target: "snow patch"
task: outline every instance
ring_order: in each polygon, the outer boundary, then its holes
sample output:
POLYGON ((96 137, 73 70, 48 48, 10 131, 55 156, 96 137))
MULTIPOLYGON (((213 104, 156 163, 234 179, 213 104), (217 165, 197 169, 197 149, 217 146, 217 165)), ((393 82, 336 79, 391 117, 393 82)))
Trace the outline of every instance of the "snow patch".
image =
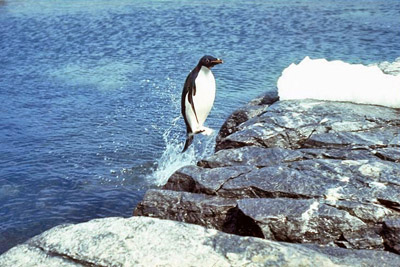
POLYGON ((386 63, 382 65, 383 70, 377 65, 350 64, 339 60, 333 61, 328 61, 325 59, 312 59, 306 57, 298 64, 293 63, 283 71, 277 83, 280 100, 301 99, 312 99, 336 101, 344 101, 365 104, 370 104, 386 106, 396 108, 400 108, 400 69, 400 58, 394 63, 386 63))

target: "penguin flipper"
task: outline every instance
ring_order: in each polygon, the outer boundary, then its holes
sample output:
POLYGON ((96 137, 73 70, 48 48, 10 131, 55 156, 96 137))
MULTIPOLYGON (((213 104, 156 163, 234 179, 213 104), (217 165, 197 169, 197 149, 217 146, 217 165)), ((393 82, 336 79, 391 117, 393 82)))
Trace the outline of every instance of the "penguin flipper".
POLYGON ((195 84, 192 88, 193 95, 189 90, 188 99, 189 103, 190 103, 194 114, 197 122, 198 124, 199 122, 196 111, 194 104, 193 97, 195 94, 196 88, 195 84))
POLYGON ((185 116, 185 101, 187 95, 188 101, 190 104, 196 119, 197 123, 199 122, 194 104, 193 98, 196 94, 196 87, 195 80, 198 74, 198 72, 194 72, 192 71, 187 77, 185 81, 184 87, 182 92, 181 103, 181 112, 183 116, 185 119, 186 125, 187 123, 185 116))
POLYGON ((182 92, 181 101, 181 112, 185 122, 186 126, 187 137, 185 143, 182 153, 186 151, 191 144, 192 144, 194 136, 194 129, 191 129, 191 127, 187 118, 186 117, 186 108, 185 106, 186 96, 191 107, 193 112, 196 119, 197 123, 199 122, 196 111, 194 103, 193 98, 196 94, 196 87, 195 80, 198 74, 198 70, 195 69, 191 72, 190 72, 185 81, 184 87, 182 92))

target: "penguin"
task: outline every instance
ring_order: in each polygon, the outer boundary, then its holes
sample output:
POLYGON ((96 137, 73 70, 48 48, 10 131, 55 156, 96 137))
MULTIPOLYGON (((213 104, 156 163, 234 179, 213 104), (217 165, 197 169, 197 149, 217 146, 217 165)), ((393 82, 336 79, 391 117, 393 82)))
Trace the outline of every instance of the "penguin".
POLYGON ((212 129, 203 126, 203 125, 213 105, 215 97, 216 87, 215 79, 213 73, 211 72, 211 68, 218 64, 224 63, 221 59, 213 57, 214 56, 204 55, 199 61, 196 67, 190 72, 185 81, 182 93, 181 102, 181 112, 185 122, 187 135, 186 136, 186 141, 182 153, 186 151, 193 141, 194 135, 200 133, 207 135, 212 134, 212 129))

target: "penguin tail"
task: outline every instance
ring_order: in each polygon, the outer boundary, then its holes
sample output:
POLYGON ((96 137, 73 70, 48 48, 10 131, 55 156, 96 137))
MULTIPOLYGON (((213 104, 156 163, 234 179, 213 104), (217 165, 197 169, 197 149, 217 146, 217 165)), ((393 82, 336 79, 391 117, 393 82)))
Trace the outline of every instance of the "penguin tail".
POLYGON ((193 141, 194 135, 192 134, 188 134, 187 137, 184 147, 181 153, 184 153, 192 143, 193 141))

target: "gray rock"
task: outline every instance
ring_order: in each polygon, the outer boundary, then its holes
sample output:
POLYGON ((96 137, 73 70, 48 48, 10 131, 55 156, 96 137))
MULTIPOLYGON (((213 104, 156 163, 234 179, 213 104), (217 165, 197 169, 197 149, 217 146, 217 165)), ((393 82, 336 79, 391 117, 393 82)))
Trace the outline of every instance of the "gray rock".
POLYGON ((398 266, 398 255, 382 251, 373 251, 369 250, 341 249, 334 247, 330 246, 326 246, 311 244, 302 245, 308 248, 319 252, 332 257, 335 261, 336 264, 341 264, 349 266, 355 266, 359 265, 366 266, 384 266, 388 264, 393 264, 393 266, 398 266))
POLYGON ((30 240, 25 244, 17 246, 0 256, 0 266, 8 267, 25 266, 378 266, 394 266, 400 261, 400 256, 386 252, 372 251, 359 251, 351 254, 341 248, 331 248, 311 247, 271 241, 252 237, 242 237, 221 232, 196 225, 144 217, 133 217, 128 219, 120 218, 113 218, 99 219, 75 225, 58 226, 30 240))
POLYGON ((379 148, 371 152, 375 155, 383 160, 391 161, 393 162, 400 163, 400 149, 399 149, 395 147, 390 147, 386 148, 379 148))
POLYGON ((279 101, 268 107, 264 113, 236 126, 236 130, 232 135, 217 137, 217 146, 219 150, 230 148, 248 146, 277 147, 296 149, 301 148, 307 141, 307 147, 331 147, 339 147, 343 144, 355 148, 360 145, 367 146, 388 146, 399 145, 400 139, 397 131, 400 124, 399 110, 384 107, 361 105, 348 103, 305 100, 300 101, 279 101), (382 137, 378 134, 379 130, 385 132, 382 137), (368 141, 364 144, 360 141, 368 141))
POLYGON ((249 104, 230 117, 217 138, 216 153, 198 162, 197 166, 185 166, 171 176, 164 189, 186 192, 185 200, 193 203, 178 204, 176 198, 171 198, 158 208, 155 203, 158 198, 151 198, 150 204, 139 205, 141 210, 146 210, 146 205, 153 211, 143 215, 186 221, 186 217, 175 211, 196 205, 197 198, 207 199, 207 204, 200 200, 199 205, 204 208, 190 209, 191 216, 196 219, 189 221, 230 233, 241 235, 251 235, 268 239, 296 243, 313 243, 352 249, 388 250, 399 254, 399 239, 397 223, 400 218, 400 110, 383 107, 348 103, 307 100, 278 102, 262 104, 258 99, 255 105, 249 104), (220 207, 220 202, 231 201, 228 206, 220 207))
POLYGON ((347 148, 345 147, 361 149, 359 148, 372 149, 381 147, 396 146, 400 146, 400 141, 397 137, 398 133, 398 127, 389 127, 385 129, 374 129, 361 132, 338 132, 328 133, 312 134, 306 141, 304 145, 306 147, 316 147, 335 148, 340 147, 347 148))
POLYGON ((398 219, 389 219, 384 222, 383 227, 383 235, 385 240, 385 244, 389 250, 394 252, 400 254, 400 218, 396 218, 398 219))
MULTIPOLYGON (((334 244, 339 246, 348 248, 379 249, 384 249, 383 239, 379 234, 381 229, 375 225, 362 220, 364 213, 358 216, 347 211, 340 205, 334 207, 331 203, 316 199, 310 200, 277 198, 279 199, 243 199, 238 201, 239 209, 247 216, 253 219, 262 230, 265 237, 269 239, 290 242, 307 243, 334 244)), ((379 217, 383 218, 382 211, 377 208, 368 207, 362 207, 357 203, 348 204, 347 207, 352 206, 354 210, 360 209, 369 210, 373 210, 376 212, 369 214, 369 217, 379 217)), ((391 213, 387 209, 386 213, 391 213)))
POLYGON ((134 216, 145 216, 159 218, 169 219, 182 222, 193 223, 215 229, 224 229, 225 225, 229 219, 230 211, 235 208, 237 204, 235 200, 231 199, 227 199, 209 195, 165 190, 148 190, 145 195, 143 200, 136 208, 134 212, 134 216))
POLYGON ((253 167, 243 166, 224 168, 205 169, 195 166, 187 166, 182 168, 177 171, 169 178, 168 182, 164 185, 163 189, 179 191, 183 191, 195 193, 203 193, 211 195, 215 195, 216 193, 226 181, 234 178, 250 171, 253 167))
POLYGON ((365 203, 357 201, 340 201, 342 200, 335 201, 331 201, 327 200, 329 201, 325 201, 325 204, 329 205, 338 209, 343 210, 349 213, 349 214, 358 218, 368 225, 379 225, 383 223, 386 219, 391 218, 395 218, 399 215, 392 210, 382 205, 373 203, 365 203))
POLYGON ((222 126, 217 137, 217 142, 216 151, 222 149, 218 145, 223 138, 237 131, 240 124, 250 119, 263 113, 271 103, 272 104, 279 99, 277 91, 269 91, 264 95, 253 100, 246 105, 242 108, 240 108, 231 114, 231 115, 225 122, 222 126))
POLYGON ((341 235, 346 233, 357 232, 367 227, 366 224, 356 217, 352 216, 345 211, 329 206, 318 200, 311 199, 307 200, 301 199, 284 199, 286 198, 270 199, 265 198, 261 199, 243 199, 238 201, 239 208, 246 215, 254 219, 260 226, 265 236, 269 239, 289 242, 304 243, 315 243, 328 244, 340 239, 341 235))
POLYGON ((83 224, 57 227, 0 256, 0 266, 89 266, 142 266, 146 265, 185 266, 270 266, 399 266, 400 252, 400 110, 384 107, 346 103, 308 100, 275 102, 277 98, 276 94, 270 94, 253 101, 233 114, 226 122, 218 135, 215 154, 198 162, 197 166, 185 166, 174 173, 162 189, 150 189, 133 213, 137 216, 147 216, 156 218, 134 217, 130 219, 114 218, 96 220, 83 224), (154 218, 167 219, 172 221, 159 220, 154 218))
POLYGON ((250 166, 258 168, 277 165, 283 162, 288 162, 295 161, 303 159, 306 155, 300 152, 282 148, 266 148, 250 146, 234 149, 221 150, 217 152, 213 155, 209 157, 198 162, 198 166, 206 168, 212 168, 234 166, 244 166, 242 165, 250 166))
POLYGON ((84 262, 80 263, 77 260, 69 259, 64 255, 50 255, 45 251, 41 248, 29 245, 30 244, 23 244, 15 247, 0 256, 0 266, 7 267, 14 267, 39 266, 43 267, 48 266, 57 266, 64 267, 81 266, 85 266, 84 262))
POLYGON ((163 190, 149 190, 144 197, 143 201, 137 206, 134 212, 134 216, 144 216, 167 219, 183 222, 192 223, 226 232, 243 236, 247 236, 264 237, 258 225, 251 219, 246 216, 238 209, 236 200, 201 194, 163 190))
POLYGON ((316 159, 314 160, 305 160, 288 163, 283 163, 279 165, 257 169, 226 181, 218 191, 218 195, 225 197, 243 198, 244 197, 282 197, 305 198, 317 198, 351 200, 357 199, 361 201, 377 202, 377 198, 395 203, 400 203, 400 199, 398 183, 400 176, 400 165, 392 162, 382 161, 378 159, 368 160, 348 160, 316 159))

